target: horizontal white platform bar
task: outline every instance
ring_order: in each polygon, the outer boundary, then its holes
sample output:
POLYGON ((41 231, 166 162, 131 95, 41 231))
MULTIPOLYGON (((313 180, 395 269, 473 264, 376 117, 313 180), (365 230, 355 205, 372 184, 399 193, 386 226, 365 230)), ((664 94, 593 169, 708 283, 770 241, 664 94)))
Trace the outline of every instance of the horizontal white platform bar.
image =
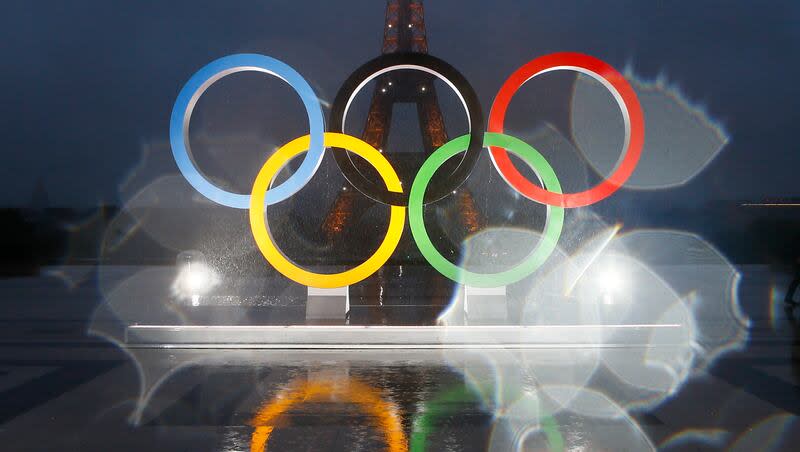
POLYGON ((359 349, 382 348, 403 349, 468 348, 543 348, 566 347, 649 347, 654 331, 660 330, 658 346, 681 345, 665 342, 663 338, 674 336, 663 330, 672 330, 677 341, 684 336, 679 332, 686 327, 679 324, 647 324, 643 325, 568 325, 534 326, 319 326, 200 326, 134 325, 127 328, 125 338, 127 345, 135 347, 186 348, 261 348, 284 349, 359 349))

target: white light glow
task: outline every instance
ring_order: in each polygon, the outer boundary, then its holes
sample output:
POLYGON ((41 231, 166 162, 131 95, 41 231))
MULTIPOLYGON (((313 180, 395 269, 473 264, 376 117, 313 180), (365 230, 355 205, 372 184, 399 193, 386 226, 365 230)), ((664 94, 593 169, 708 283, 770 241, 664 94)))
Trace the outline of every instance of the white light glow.
POLYGON ((620 269, 614 266, 610 266, 600 270, 598 277, 598 283, 604 296, 610 296, 624 291, 628 285, 623 273, 620 269))
POLYGON ((219 283, 219 276, 208 265, 202 262, 187 262, 180 270, 176 279, 173 284, 173 294, 179 298, 191 300, 192 306, 199 306, 199 301, 201 296, 206 294, 215 286, 219 283))

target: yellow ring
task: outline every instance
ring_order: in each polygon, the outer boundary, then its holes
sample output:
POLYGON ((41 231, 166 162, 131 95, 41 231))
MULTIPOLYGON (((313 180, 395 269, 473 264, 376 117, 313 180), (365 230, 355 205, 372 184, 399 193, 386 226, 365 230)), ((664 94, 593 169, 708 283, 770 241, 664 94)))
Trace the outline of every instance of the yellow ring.
MULTIPOLYGON (((278 149, 267 161, 261 169, 254 183, 250 200, 250 222, 252 233, 259 248, 266 259, 275 269, 288 278, 303 285, 320 288, 332 288, 348 286, 363 280, 379 269, 389 258, 396 248, 402 234, 405 222, 405 206, 391 206, 389 223, 385 237, 375 253, 364 262, 354 268, 340 273, 330 274, 313 273, 298 267, 283 255, 271 239, 264 214, 266 209, 264 199, 273 179, 280 169, 293 157, 309 149, 310 136, 306 135, 290 142, 278 149)), ((324 146, 346 149, 364 158, 378 171, 389 191, 401 193, 402 189, 400 181, 395 171, 383 155, 372 146, 358 138, 349 135, 337 133, 324 133, 324 146)))

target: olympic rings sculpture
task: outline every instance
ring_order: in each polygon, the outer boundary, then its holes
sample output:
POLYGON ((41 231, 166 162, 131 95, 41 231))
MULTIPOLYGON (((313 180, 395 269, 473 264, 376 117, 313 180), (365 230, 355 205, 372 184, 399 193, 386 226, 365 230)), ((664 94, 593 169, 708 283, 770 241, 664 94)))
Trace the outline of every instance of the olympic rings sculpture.
POLYGON ((348 286, 367 278, 385 264, 398 244, 403 232, 406 208, 413 238, 426 260, 438 271, 455 282, 476 287, 498 287, 521 280, 544 263, 556 247, 564 223, 564 209, 586 206, 607 198, 625 183, 637 165, 644 142, 644 118, 637 96, 623 76, 607 63, 585 54, 564 52, 539 57, 523 65, 505 81, 491 107, 487 132, 483 131, 483 116, 477 96, 465 78, 453 67, 441 60, 426 54, 387 54, 370 61, 355 71, 342 86, 331 109, 331 132, 325 132, 321 104, 307 81, 291 67, 271 57, 255 54, 235 54, 213 61, 194 74, 180 91, 170 117, 170 141, 177 166, 189 183, 201 194, 218 204, 239 209, 248 209, 252 233, 261 253, 275 269, 293 281, 312 287, 331 288, 348 286), (595 187, 579 193, 563 193, 556 174, 543 156, 530 145, 517 138, 503 134, 505 114, 512 97, 524 83, 538 75, 557 70, 573 70, 593 77, 605 86, 617 101, 624 119, 625 135, 623 154, 610 176, 595 187), (195 104, 206 89, 224 76, 241 71, 255 71, 277 76, 295 90, 304 104, 309 120, 309 134, 286 143, 267 159, 257 176, 250 195, 233 193, 214 185, 196 167, 188 141, 189 124, 195 104), (493 165, 508 184, 523 196, 547 206, 547 219, 541 241, 521 263, 506 271, 490 274, 471 272, 450 262, 437 251, 427 234, 423 219, 423 206, 444 197, 468 179, 483 146, 488 146, 493 165), (355 268, 336 274, 314 273, 301 268, 289 260, 271 239, 265 215, 268 206, 283 201, 303 188, 315 174, 328 147, 332 147, 337 164, 350 184, 369 198, 390 206, 390 219, 385 237, 373 255, 355 268), (404 193, 397 174, 383 154, 359 138, 344 134, 344 122, 351 103, 360 89, 380 75, 393 70, 424 71, 439 78, 455 91, 467 113, 470 133, 445 143, 428 157, 416 175, 408 194, 404 193), (372 182, 357 170, 349 156, 351 152, 361 157, 374 167, 382 179, 381 183, 372 182), (301 153, 305 155, 297 171, 279 185, 272 187, 273 179, 287 162, 301 153), (507 151, 517 154, 536 173, 541 187, 524 177, 509 159, 507 151), (463 152, 459 165, 443 181, 432 182, 433 175, 446 161, 463 152))

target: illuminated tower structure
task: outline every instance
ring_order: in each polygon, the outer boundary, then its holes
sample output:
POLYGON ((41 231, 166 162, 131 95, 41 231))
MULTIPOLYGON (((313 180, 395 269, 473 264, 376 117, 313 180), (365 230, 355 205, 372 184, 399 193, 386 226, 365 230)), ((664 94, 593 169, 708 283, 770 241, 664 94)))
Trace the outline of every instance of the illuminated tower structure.
MULTIPOLYGON (((384 150, 407 189, 422 160, 449 140, 434 85, 434 75, 418 71, 393 71, 380 76, 376 80, 362 139, 376 148, 384 150), (387 146, 392 119, 393 107, 399 103, 415 103, 421 133, 424 155, 407 153, 394 153, 387 146)), ((449 304, 454 294, 454 283, 427 266, 409 268, 410 255, 418 253, 415 242, 410 236, 410 229, 406 227, 403 236, 390 262, 364 281, 350 288, 350 324, 434 324, 443 307, 449 304)), ((387 0, 382 53, 428 53, 422 0, 387 0)), ((322 225, 322 236, 331 241, 353 230, 352 225, 357 224, 375 202, 352 188, 340 192, 322 225)), ((403 416, 403 427, 407 435, 411 435, 411 420, 420 405, 420 387, 431 380, 423 368, 411 368, 403 372, 385 372, 385 378, 408 390, 400 391, 395 401, 408 416, 403 416)), ((483 227, 485 220, 476 207, 471 193, 462 186, 456 191, 457 219, 466 234, 474 233, 483 227)), ((440 227, 433 222, 429 227, 431 237, 442 236, 440 227)))
MULTIPOLYGON (((434 86, 434 75, 423 72, 391 72, 383 75, 376 84, 363 136, 364 140, 379 149, 386 149, 391 124, 393 105, 397 103, 416 103, 425 152, 429 154, 448 141, 447 133, 434 86)), ((423 5, 421 1, 409 0, 389 0, 387 7, 382 53, 428 53, 428 47, 425 30, 423 5)))
MULTIPOLYGON (((426 157, 449 140, 434 85, 435 76, 426 72, 394 71, 380 76, 376 82, 362 139, 377 149, 386 150, 390 131, 394 103, 416 103, 425 154, 426 157)), ((428 53, 428 48, 424 19, 424 8, 421 0, 388 0, 386 12, 382 53, 428 53)), ((357 220, 370 205, 355 199, 364 196, 350 190, 341 192, 323 224, 323 235, 329 240, 342 233, 349 221, 357 220)), ((464 188, 457 192, 459 206, 462 207, 461 221, 467 233, 474 233, 480 228, 484 220, 476 208, 470 192, 464 188)), ((398 157, 391 159, 400 174, 408 173, 407 162, 398 157)))
MULTIPOLYGON (((387 147, 391 126, 394 104, 410 103, 415 104, 422 137, 425 158, 449 140, 434 84, 435 76, 426 72, 416 71, 391 71, 377 78, 365 126, 363 130, 362 139, 377 149, 384 151, 408 188, 421 163, 420 154, 394 153, 387 147)), ((421 0, 388 0, 386 9, 382 53, 428 53, 423 4, 421 0)), ((374 202, 355 190, 342 190, 323 221, 321 235, 328 241, 335 240, 349 229, 348 225, 357 224, 374 202)), ((476 207, 472 194, 463 187, 456 191, 458 210, 458 222, 466 234, 476 233, 486 221, 476 207)), ((371 292, 377 295, 377 305, 382 306, 387 280, 399 277, 384 268, 367 281, 367 285, 375 288, 371 292)), ((396 264, 403 264, 415 250, 407 227, 404 236, 392 260, 396 264)), ((438 280, 429 282, 433 291, 438 293, 434 298, 448 298, 450 285, 438 280)), ((357 161, 356 165, 361 170, 366 163, 357 161)), ((364 298, 371 298, 370 291, 364 290, 364 298)))

